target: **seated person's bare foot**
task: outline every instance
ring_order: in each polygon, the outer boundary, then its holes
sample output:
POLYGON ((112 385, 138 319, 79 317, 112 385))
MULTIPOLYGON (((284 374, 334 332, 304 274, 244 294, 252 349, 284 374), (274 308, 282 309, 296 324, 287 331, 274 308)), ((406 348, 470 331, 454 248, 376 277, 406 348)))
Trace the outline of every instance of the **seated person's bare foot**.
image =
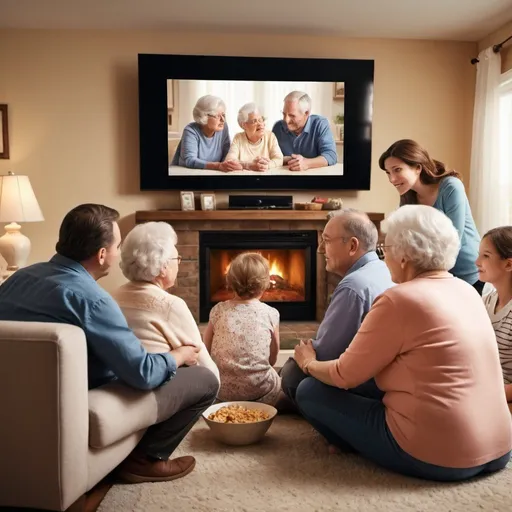
POLYGON ((196 462, 194 457, 190 456, 184 456, 166 460, 152 459, 143 454, 133 452, 120 466, 118 476, 126 482, 132 483, 155 482, 169 481, 177 479, 187 475, 194 469, 196 462))

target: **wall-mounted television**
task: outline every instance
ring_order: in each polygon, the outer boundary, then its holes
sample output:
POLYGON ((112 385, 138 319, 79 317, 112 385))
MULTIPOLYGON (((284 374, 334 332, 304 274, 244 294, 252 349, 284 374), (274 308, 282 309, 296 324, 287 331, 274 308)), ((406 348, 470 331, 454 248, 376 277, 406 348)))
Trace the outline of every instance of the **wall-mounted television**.
POLYGON ((374 61, 368 60, 138 54, 139 89, 140 190, 266 190, 337 189, 366 190, 370 189, 374 61))

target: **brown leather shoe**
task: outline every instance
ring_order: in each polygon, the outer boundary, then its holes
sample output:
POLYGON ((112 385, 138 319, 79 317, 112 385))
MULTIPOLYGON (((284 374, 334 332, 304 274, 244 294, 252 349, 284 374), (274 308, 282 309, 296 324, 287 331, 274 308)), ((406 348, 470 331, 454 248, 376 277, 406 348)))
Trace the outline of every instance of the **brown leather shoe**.
POLYGON ((194 469, 196 462, 194 457, 190 456, 186 456, 165 460, 151 460, 147 458, 132 454, 121 464, 118 476, 123 480, 130 483, 159 482, 174 480, 186 476, 194 469))

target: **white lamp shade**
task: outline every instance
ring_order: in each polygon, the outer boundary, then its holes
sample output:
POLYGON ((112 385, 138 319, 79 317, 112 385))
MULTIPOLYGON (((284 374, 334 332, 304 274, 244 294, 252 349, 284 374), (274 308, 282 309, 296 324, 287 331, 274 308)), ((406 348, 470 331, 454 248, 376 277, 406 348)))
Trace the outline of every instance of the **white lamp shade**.
POLYGON ((6 176, 0 176, 0 222, 36 222, 44 220, 41 210, 33 190, 28 176, 10 174, 6 176))

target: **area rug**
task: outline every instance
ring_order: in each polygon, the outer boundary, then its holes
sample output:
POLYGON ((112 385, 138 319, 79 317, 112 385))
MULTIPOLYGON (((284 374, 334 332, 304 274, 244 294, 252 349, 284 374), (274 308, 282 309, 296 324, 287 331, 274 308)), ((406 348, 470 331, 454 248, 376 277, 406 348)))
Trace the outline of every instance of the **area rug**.
POLYGON ((316 511, 441 512, 512 511, 512 466, 499 473, 459 484, 446 484, 427 482, 394 474, 371 463, 354 454, 329 454, 323 441, 304 420, 294 416, 277 417, 261 444, 244 447, 230 447, 218 444, 210 437, 208 428, 201 418, 176 452, 176 456, 190 454, 197 458, 197 468, 188 476, 173 482, 131 485, 115 485, 109 492, 100 506, 99 512, 222 511, 298 511, 316 511))

